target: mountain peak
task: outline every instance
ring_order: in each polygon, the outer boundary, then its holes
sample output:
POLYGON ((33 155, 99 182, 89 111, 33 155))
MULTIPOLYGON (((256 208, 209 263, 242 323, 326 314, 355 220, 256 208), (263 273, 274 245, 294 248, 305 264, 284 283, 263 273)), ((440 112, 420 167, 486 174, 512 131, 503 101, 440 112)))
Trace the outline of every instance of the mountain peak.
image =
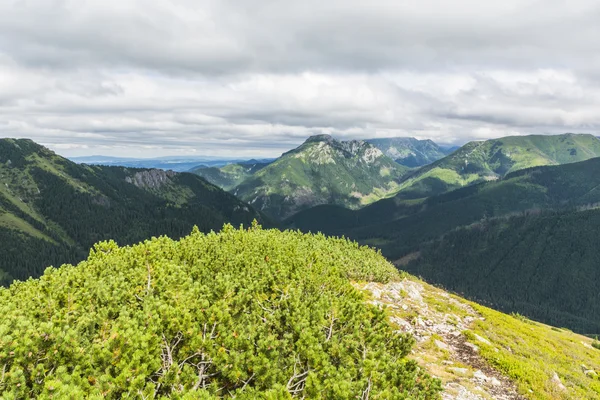
POLYGON ((316 134, 318 135, 313 135, 308 138, 307 139, 304 143, 321 142, 332 142, 336 140, 330 135, 328 134, 316 134))

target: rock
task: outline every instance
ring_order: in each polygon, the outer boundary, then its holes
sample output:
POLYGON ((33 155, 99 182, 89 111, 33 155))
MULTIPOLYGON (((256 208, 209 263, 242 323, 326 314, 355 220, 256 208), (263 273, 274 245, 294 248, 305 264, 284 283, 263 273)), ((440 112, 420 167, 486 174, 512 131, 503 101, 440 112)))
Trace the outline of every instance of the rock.
POLYGON ((413 328, 411 324, 407 321, 403 319, 398 317, 393 316, 389 318, 391 322, 398 325, 399 326, 401 331, 406 332, 412 332, 413 328))
POLYGON ((493 376, 490 380, 491 385, 496 386, 501 386, 502 384, 502 382, 496 378, 494 377, 493 376))
POLYGON ((468 369, 466 368, 454 367, 450 367, 449 370, 456 374, 461 375, 467 375, 468 373, 468 369))
POLYGON ((476 380, 483 382, 487 382, 489 378, 480 370, 477 370, 473 375, 476 380))
POLYGON ((551 381, 559 390, 564 391, 567 389, 561 381, 559 377, 555 371, 552 376, 551 381))
POLYGON ((585 375, 593 378, 597 378, 598 376, 598 375, 595 370, 585 370, 584 373, 585 375))
POLYGON ((469 342, 465 342, 464 344, 475 352, 477 352, 479 351, 479 347, 469 342))
POLYGON ((473 334, 477 340, 488 345, 491 345, 491 343, 486 339, 482 337, 475 333, 473 333, 473 334))
POLYGON ((167 171, 162 170, 158 169, 153 169, 137 172, 132 176, 125 177, 126 182, 130 183, 140 188, 145 189, 157 189, 167 184, 170 184, 171 182, 170 178, 174 177, 177 173, 171 170, 167 171))
POLYGON ((449 351, 450 350, 449 346, 445 343, 437 339, 434 342, 438 348, 439 348, 443 350, 449 351))
POLYGON ((407 294, 409 298, 420 303, 423 303, 423 299, 420 290, 418 289, 423 287, 422 286, 416 283, 406 280, 402 283, 404 284, 404 289, 407 294))

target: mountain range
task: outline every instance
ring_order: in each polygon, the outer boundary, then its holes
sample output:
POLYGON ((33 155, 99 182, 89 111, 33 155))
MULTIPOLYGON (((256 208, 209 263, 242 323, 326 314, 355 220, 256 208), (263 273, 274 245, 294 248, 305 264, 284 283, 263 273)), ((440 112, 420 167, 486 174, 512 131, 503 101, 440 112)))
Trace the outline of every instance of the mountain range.
POLYGON ((1 139, 0 144, 0 263, 0 282, 4 283, 33 276, 39 276, 47 265, 81 261, 93 244, 101 240, 113 239, 122 244, 132 244, 163 233, 176 238, 188 234, 195 224, 203 231, 218 230, 226 222, 249 224, 254 218, 269 224, 264 217, 247 204, 196 175, 162 170, 80 165, 61 157, 44 147, 25 139, 1 139))
POLYGON ((402 198, 411 199, 427 197, 479 182, 498 179, 511 172, 526 168, 547 165, 557 165, 580 161, 600 156, 600 141, 597 137, 587 134, 565 134, 561 135, 543 135, 515 136, 476 142, 469 142, 449 155, 430 164, 416 170, 412 173, 405 176, 398 189, 399 194, 402 198))
POLYGON ((600 140, 590 135, 568 134, 551 136, 519 136, 469 143, 453 152, 426 141, 404 138, 341 142, 327 135, 314 136, 275 160, 228 161, 228 165, 194 168, 193 173, 147 168, 76 164, 29 140, 0 139, 0 281, 0 297, 0 366, 0 397, 184 397, 221 398, 223 390, 239 398, 353 398, 357 397, 442 399, 600 399, 600 343, 593 338, 600 333, 600 249, 597 245, 600 207, 600 140), (344 237, 304 234, 297 230, 344 237), (264 229, 259 225, 293 230, 264 229))
POLYGON ((404 269, 477 300, 486 302, 506 311, 517 311, 547 322, 567 326, 582 332, 600 332, 600 319, 596 287, 600 282, 596 261, 600 256, 594 243, 600 199, 600 157, 585 161, 557 166, 534 167, 510 173, 501 179, 481 183, 418 201, 404 201, 389 199, 355 211, 328 206, 316 207, 293 216, 287 222, 288 226, 308 231, 347 236, 380 248, 385 256, 394 261, 404 269))

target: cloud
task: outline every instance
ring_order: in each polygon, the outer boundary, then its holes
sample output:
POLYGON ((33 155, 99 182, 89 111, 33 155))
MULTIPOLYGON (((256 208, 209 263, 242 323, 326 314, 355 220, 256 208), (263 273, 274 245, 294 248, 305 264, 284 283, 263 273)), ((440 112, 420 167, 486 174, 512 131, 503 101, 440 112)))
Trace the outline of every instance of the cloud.
POLYGON ((452 144, 509 134, 577 132, 599 133, 600 123, 600 40, 600 5, 592 0, 507 1, 494 3, 469 0, 360 1, 188 0, 8 0, 0 2, 0 136, 30 137, 70 156, 96 153, 143 156, 187 153, 251 156, 274 156, 302 142, 308 134, 329 133, 342 138, 365 138, 381 136, 415 136, 452 144))

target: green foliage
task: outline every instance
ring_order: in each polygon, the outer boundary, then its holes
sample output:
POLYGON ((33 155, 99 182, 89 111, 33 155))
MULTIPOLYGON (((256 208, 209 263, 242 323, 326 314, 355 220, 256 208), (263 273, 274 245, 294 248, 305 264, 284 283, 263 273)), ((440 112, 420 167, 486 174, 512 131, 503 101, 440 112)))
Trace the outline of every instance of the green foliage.
POLYGON ((113 239, 122 244, 136 243, 149 237, 165 234, 175 238, 187 234, 195 224, 203 231, 218 230, 226 222, 249 224, 255 217, 265 222, 263 217, 246 204, 194 174, 168 174, 162 171, 78 165, 29 140, 1 139, 0 144, 0 264, 0 285, 9 284, 13 280, 39 276, 48 264, 56 265, 82 260, 91 246, 100 240, 113 239), (136 175, 149 176, 157 176, 155 185, 137 186, 132 183, 136 175))
POLYGON ((428 377, 414 362, 406 359, 414 340, 410 336, 394 332, 383 309, 368 304, 363 294, 351 285, 349 280, 373 280, 383 282, 399 277, 394 268, 372 250, 347 241, 286 231, 263 230, 256 224, 248 231, 227 226, 219 233, 202 234, 197 230, 177 242, 162 236, 132 247, 118 247, 113 241, 96 244, 88 259, 78 265, 47 269, 41 279, 15 283, 9 289, 0 289, 0 397, 7 399, 38 398, 162 398, 203 399, 234 396, 243 399, 323 398, 430 399, 438 397, 439 382, 428 377))
POLYGON ((598 336, 596 336, 594 340, 591 345, 593 345, 591 346, 597 349, 600 350, 600 341, 598 341, 598 336))
POLYGON ((398 164, 368 143, 359 141, 340 142, 326 135, 318 135, 310 138, 303 144, 297 148, 284 154, 274 162, 256 172, 232 190, 235 195, 271 216, 278 219, 283 219, 303 209, 320 204, 333 204, 355 209, 393 194, 397 188, 397 180, 406 173, 407 168, 398 164))

